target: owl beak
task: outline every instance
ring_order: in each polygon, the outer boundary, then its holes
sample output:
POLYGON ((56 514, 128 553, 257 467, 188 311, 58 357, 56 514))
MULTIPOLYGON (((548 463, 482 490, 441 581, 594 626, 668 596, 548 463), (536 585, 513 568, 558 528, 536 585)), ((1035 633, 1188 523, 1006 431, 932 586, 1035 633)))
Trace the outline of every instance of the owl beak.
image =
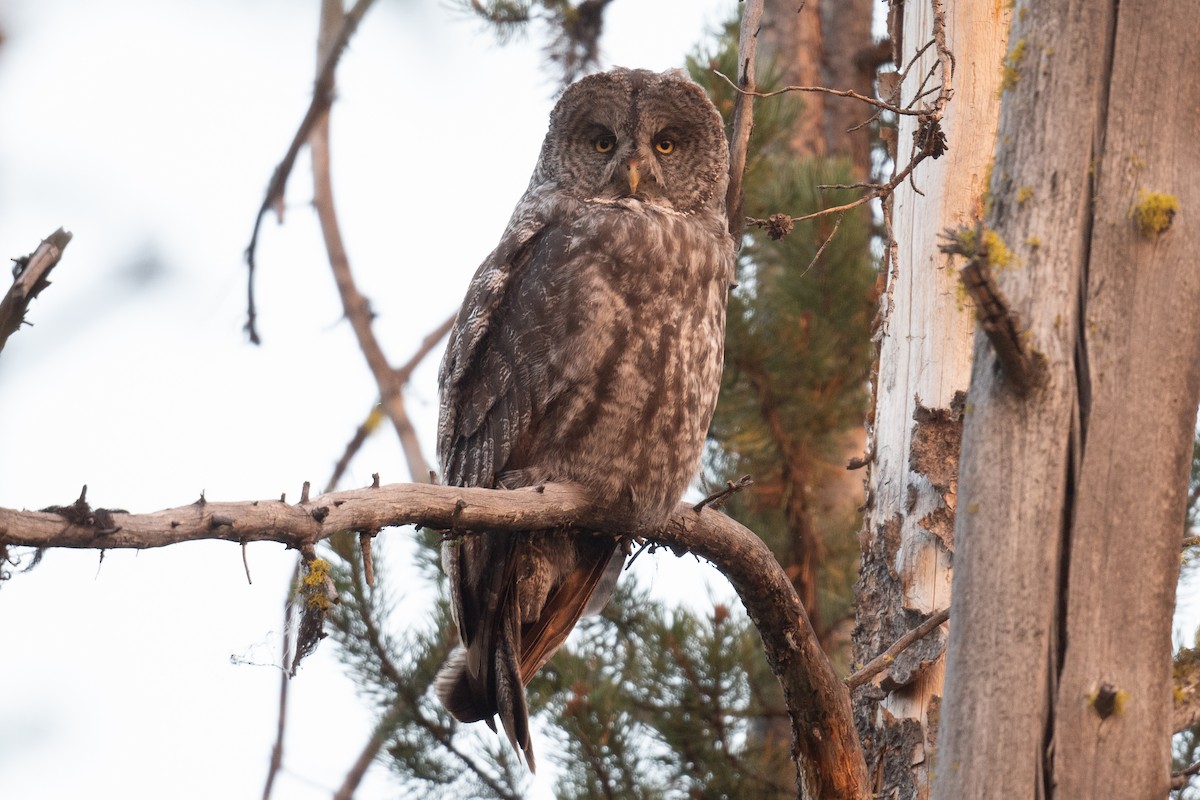
POLYGON ((638 167, 637 160, 634 159, 629 161, 628 170, 628 180, 630 191, 630 195, 636 195, 640 179, 640 175, 638 167))

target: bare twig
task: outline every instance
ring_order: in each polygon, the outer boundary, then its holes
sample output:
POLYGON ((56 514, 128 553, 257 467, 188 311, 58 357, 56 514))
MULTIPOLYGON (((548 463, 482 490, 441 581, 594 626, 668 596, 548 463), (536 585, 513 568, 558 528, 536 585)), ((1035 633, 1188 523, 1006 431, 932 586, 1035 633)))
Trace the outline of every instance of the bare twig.
MULTIPOLYGON (((791 86, 772 92, 757 92, 751 87, 737 86, 739 101, 745 96, 768 97, 787 92, 814 92, 849 97, 898 115, 917 116, 921 138, 915 141, 905 166, 894 171, 893 177, 885 184, 864 183, 845 186, 823 186, 819 188, 853 188, 866 190, 866 194, 853 202, 797 217, 777 214, 768 219, 748 218, 744 223, 771 230, 779 227, 781 217, 791 223, 799 222, 844 212, 877 199, 886 200, 904 180, 911 180, 916 166, 926 159, 940 157, 947 147, 940 125, 946 107, 953 95, 952 82, 954 59, 946 44, 944 9, 941 0, 930 0, 934 11, 933 38, 919 49, 901 71, 897 86, 901 86, 909 72, 930 47, 935 47, 938 54, 936 62, 930 67, 913 97, 905 104, 872 98, 851 91, 835 90, 822 87, 791 86), (926 83, 940 72, 941 82, 930 90, 925 89, 926 83), (931 105, 918 105, 925 97, 937 93, 931 105)), ((920 194, 914 183, 912 188, 920 194)), ((720 76, 731 83, 725 75, 720 76)))
MULTIPOLYGON (((337 488, 351 461, 365 443, 366 439, 377 430, 385 415, 381 404, 377 402, 373 406, 346 446, 335 467, 325 491, 332 491, 337 488)), ((413 372, 421 362, 446 335, 456 319, 456 315, 452 315, 437 328, 423 339, 421 344, 408 362, 395 370, 395 378, 402 387, 409 381, 413 372)), ((425 457, 418 451, 409 458, 411 468, 413 461, 423 462, 425 457)), ((415 481, 425 476, 414 474, 410 477, 415 481)), ((430 470, 425 475, 437 474, 430 470)))
POLYGON ((373 534, 369 532, 359 532, 359 542, 361 555, 365 578, 367 586, 374 586, 374 567, 372 555, 372 544, 373 534))
MULTIPOLYGON (((273 747, 262 800, 269 800, 276 775, 283 765, 283 743, 286 727, 286 716, 289 684, 290 678, 286 665, 292 662, 290 626, 294 605, 294 592, 290 590, 284 608, 284 620, 282 630, 282 646, 280 687, 276 737, 273 747)), ((297 562, 290 584, 293 588, 297 584, 300 574, 300 563, 297 562)))
POLYGON ((246 542, 242 542, 242 556, 243 564, 248 584, 249 585, 253 584, 250 570, 248 562, 246 542))
POLYGON ((340 483, 352 459, 359 451, 369 436, 377 430, 384 417, 383 411, 379 403, 374 403, 366 418, 356 429, 355 433, 345 447, 342 455, 336 464, 325 489, 326 492, 334 491, 340 483))
POLYGON ((247 320, 245 328, 252 343, 259 344, 260 339, 256 326, 256 311, 254 297, 255 256, 258 238, 263 218, 272 207, 282 207, 285 187, 299 153, 318 121, 327 114, 333 99, 334 73, 350 39, 374 0, 358 0, 353 7, 343 15, 341 27, 333 38, 318 69, 312 99, 303 119, 283 159, 274 171, 255 221, 250 242, 245 252, 247 267, 247 320))
POLYGON ((1189 785, 1189 779, 1193 776, 1200 774, 1200 761, 1197 761, 1180 771, 1171 775, 1171 789, 1174 790, 1185 788, 1189 785))
POLYGON ((768 92, 760 92, 742 88, 718 70, 712 71, 723 79, 736 91, 744 95, 750 95, 759 99, 765 99, 789 93, 808 92, 851 98, 900 115, 919 115, 925 112, 907 108, 903 108, 891 103, 863 95, 852 90, 837 90, 816 86, 804 86, 792 85, 768 92))
POLYGON ((47 277, 60 260, 64 249, 71 239, 72 234, 60 228, 40 243, 32 254, 14 260, 13 283, 0 301, 0 351, 2 351, 9 337, 18 330, 25 321, 25 314, 31 301, 39 295, 49 284, 47 277))
POLYGON ((838 215, 831 231, 826 237, 816 252, 808 265, 800 275, 802 277, 815 266, 830 243, 836 235, 845 216, 845 212, 838 215))
POLYGON ((103 535, 85 521, 74 522, 59 513, 0 509, 0 546, 65 547, 104 549, 158 547, 189 540, 273 541, 304 549, 340 530, 373 530, 409 524, 466 531, 529 531, 569 527, 650 538, 678 552, 690 552, 714 564, 730 580, 762 636, 767 659, 783 688, 793 725, 798 769, 815 798, 867 798, 866 767, 852 720, 848 690, 835 675, 814 634, 790 581, 761 538, 724 515, 707 508, 698 513, 684 502, 665 525, 645 531, 608 509, 597 507, 579 487, 557 484, 510 491, 414 484, 395 485, 343 491, 318 496, 305 505, 290 505, 273 500, 226 503, 211 501, 148 514, 112 513, 117 530, 103 535), (224 524, 211 524, 218 516, 224 524))
POLYGON ((739 243, 746 225, 743 215, 743 183, 747 160, 749 141, 753 125, 753 105, 756 88, 755 68, 758 36, 760 30, 764 4, 763 0, 749 0, 743 12, 739 36, 738 75, 737 87, 741 90, 736 98, 733 116, 733 129, 730 142, 730 165, 726 204, 730 232, 735 242, 739 243))
MULTIPOLYGON (((421 344, 406 363, 395 370, 397 380, 402 384, 407 383, 415 369, 424 359, 450 331, 458 317, 456 311, 422 340, 421 344)), ((417 480, 420 476, 416 474, 412 474, 413 480, 417 480)))
MULTIPOLYGON (((892 187, 884 186, 878 190, 849 203, 825 209, 798 217, 785 217, 791 223, 806 221, 834 214, 840 214, 865 204, 878 197, 885 196, 881 193, 886 189, 889 194, 892 187)), ((768 228, 779 223, 769 219, 746 218, 746 224, 757 227, 768 228)))
MULTIPOLYGON (((314 178, 314 203, 320 223, 328 255, 345 313, 379 389, 383 408, 392 422, 403 448, 411 475, 420 476, 428 473, 428 466, 422 454, 417 436, 403 403, 402 385, 388 362, 372 329, 373 314, 368 300, 359 292, 353 277, 333 202, 330 163, 328 114, 323 114, 314 124, 310 138, 314 178)), ((322 8, 338 4, 327 0, 322 8)), ((329 30, 324 22, 321 30, 329 30)), ((331 74, 329 78, 331 89, 333 78, 331 74)))
POLYGON ((881 654, 870 661, 845 679, 846 686, 852 690, 862 685, 891 665, 901 653, 913 644, 923 638, 946 622, 950 616, 950 609, 946 608, 935 613, 919 625, 901 636, 881 654))
POLYGON ((727 481, 725 487, 718 491, 709 495, 693 506, 693 510, 698 512, 705 507, 717 509, 731 496, 753 484, 752 480, 750 475, 745 475, 737 481, 727 481))

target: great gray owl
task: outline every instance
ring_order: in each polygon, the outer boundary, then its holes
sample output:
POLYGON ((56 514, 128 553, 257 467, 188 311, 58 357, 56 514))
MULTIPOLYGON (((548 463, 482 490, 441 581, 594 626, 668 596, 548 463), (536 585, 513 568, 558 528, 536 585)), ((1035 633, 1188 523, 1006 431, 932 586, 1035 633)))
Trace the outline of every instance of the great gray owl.
MULTIPOLYGON (((438 453, 447 485, 514 489, 552 481, 578 484, 595 500, 641 528, 664 523, 696 472, 720 381, 727 293, 733 276, 734 249, 725 214, 728 151, 721 118, 700 87, 678 70, 665 73, 620 69, 583 78, 567 89, 554 109, 538 163, 497 248, 483 261, 470 285, 441 366, 438 453)), ((448 711, 461 722, 492 721, 498 712, 511 744, 534 766, 524 687, 564 641, 582 614, 596 612, 608 601, 621 570, 624 554, 613 537, 573 531, 471 533, 447 540, 441 552, 462 647, 455 648, 438 675, 435 692, 448 711)))

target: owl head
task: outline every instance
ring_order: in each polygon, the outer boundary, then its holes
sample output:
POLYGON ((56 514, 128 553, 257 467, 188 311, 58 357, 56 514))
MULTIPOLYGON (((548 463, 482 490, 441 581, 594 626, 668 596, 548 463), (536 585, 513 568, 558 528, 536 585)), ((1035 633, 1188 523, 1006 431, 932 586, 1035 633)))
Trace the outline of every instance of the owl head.
POLYGON ((579 200, 613 201, 628 197, 688 214, 704 208, 724 212, 728 151, 722 118, 699 85, 690 80, 680 69, 661 73, 623 68, 587 76, 568 87, 552 112, 534 182, 550 181, 579 200))

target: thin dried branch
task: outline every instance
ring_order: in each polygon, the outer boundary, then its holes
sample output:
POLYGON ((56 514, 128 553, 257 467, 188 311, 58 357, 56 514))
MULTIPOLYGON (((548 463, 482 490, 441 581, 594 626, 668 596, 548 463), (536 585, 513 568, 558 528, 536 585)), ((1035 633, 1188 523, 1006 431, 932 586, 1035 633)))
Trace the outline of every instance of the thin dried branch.
POLYGON ((730 232, 735 242, 740 242, 746 224, 743 215, 743 186, 748 154, 749 141, 753 125, 753 106, 756 83, 755 70, 758 36, 760 31, 764 0, 749 0, 743 12, 739 35, 738 76, 737 87, 739 91, 734 108, 730 149, 729 183, 726 198, 726 206, 730 232))
POLYGON ((946 622, 950 616, 950 609, 946 608, 932 615, 919 625, 901 636, 885 651, 845 679, 846 686, 852 690, 865 683, 892 664, 899 655, 912 645, 946 622))
POLYGON ((357 427, 353 436, 347 443, 337 463, 325 488, 326 492, 334 491, 340 483, 354 456, 359 452, 369 436, 376 431, 385 417, 380 403, 374 403, 365 420, 357 427))
POLYGON ((1189 785, 1190 778, 1200 774, 1200 760, 1176 773, 1172 773, 1170 787, 1173 790, 1183 789, 1189 785))
MULTIPOLYGON (((269 800, 273 789, 275 778, 282 766, 283 758, 283 744, 286 727, 286 714, 288 703, 288 693, 290 677, 287 669, 281 667, 280 674, 279 710, 277 720, 276 739, 273 746, 263 793, 263 800, 269 800)), ((280 665, 288 665, 292 660, 292 643, 289 631, 294 605, 294 593, 290 591, 284 607, 284 617, 282 631, 282 649, 280 665)), ((301 564, 297 563, 291 583, 293 587, 299 579, 301 564)))
MULTIPOLYGON (((378 429, 385 416, 381 403, 377 402, 373 406, 344 449, 325 488, 326 492, 335 490, 343 477, 351 461, 372 434, 378 429)), ((395 378, 403 388, 407 384, 416 368, 421 362, 446 335, 456 319, 456 315, 452 315, 431 333, 427 335, 409 361, 395 370, 395 378)), ((428 477, 433 483, 434 472, 430 471, 423 475, 414 474, 410 477, 415 481, 428 477)), ((416 459, 410 458, 410 469, 414 460, 419 463, 425 460, 419 450, 415 453, 416 459)))
POLYGON ((452 531, 454 535, 486 535, 473 532, 502 530, 525 531, 571 527, 651 539, 679 554, 690 552, 714 564, 734 586, 760 633, 769 664, 783 687, 794 733, 794 758, 803 788, 813 798, 868 798, 865 762, 852 721, 848 689, 837 678, 816 638, 791 583, 765 544, 752 532, 720 513, 682 503, 664 527, 640 530, 590 500, 579 487, 555 484, 511 491, 415 484, 393 485, 328 493, 293 506, 279 500, 217 503, 207 501, 147 514, 86 509, 76 513, 0 509, 0 546, 146 549, 194 540, 273 541, 294 548, 307 548, 338 531, 371 531, 411 524, 452 531))
MULTIPOLYGON (((883 195, 872 193, 849 203, 825 209, 798 217, 786 216, 786 221, 791 224, 798 222, 806 221, 834 214, 840 214, 865 204, 883 195)), ((746 224, 758 227, 770 229, 779 226, 781 222, 778 215, 774 215, 767 219, 747 218, 746 224)))
POLYGON ((334 795, 334 800, 352 800, 365 774, 391 735, 400 716, 400 709, 393 707, 379 720, 366 744, 344 779, 342 784, 334 795))
POLYGON ((726 482, 726 486, 716 492, 710 494, 693 506, 693 510, 697 512, 706 507, 718 509, 733 495, 752 485, 753 481, 750 475, 744 475, 736 482, 731 480, 726 482))
POLYGON ((271 208, 282 208, 286 184, 300 150, 308 141, 312 131, 320 119, 326 116, 333 100, 335 71, 350 39, 374 0, 358 0, 352 8, 343 15, 341 26, 328 47, 318 69, 312 99, 303 119, 284 157, 274 171, 255 221, 250 241, 245 252, 247 267, 247 320, 245 328, 252 343, 257 344, 261 342, 256 326, 256 308, 254 298, 255 257, 259 233, 263 219, 271 208))
POLYGON ((945 43, 945 13, 941 0, 930 0, 934 18, 932 39, 919 49, 901 71, 897 86, 897 92, 911 69, 930 47, 935 47, 939 57, 927 72, 912 98, 905 104, 872 98, 854 92, 817 87, 790 86, 773 92, 761 93, 743 86, 736 86, 740 101, 743 96, 767 97, 792 91, 806 91, 849 97, 892 113, 917 117, 918 125, 909 159, 903 168, 897 168, 888 183, 865 183, 846 186, 823 186, 819 188, 851 188, 867 190, 865 194, 853 202, 797 217, 775 214, 767 219, 748 218, 744 224, 777 231, 783 223, 795 223, 835 214, 839 214, 877 199, 885 202, 905 180, 910 180, 916 167, 927 158, 939 158, 948 148, 940 123, 953 94, 952 85, 954 58, 945 43), (941 83, 927 91, 925 87, 933 76, 940 73, 941 83), (917 106, 925 97, 937 93, 931 104, 917 106))
POLYGON ((29 305, 50 283, 47 278, 52 269, 58 264, 66 247, 73 235, 60 227, 43 240, 33 253, 13 260, 13 283, 0 301, 0 352, 4 347, 9 337, 18 330, 25 321, 25 315, 29 305))
MULTIPOLYGON (((373 315, 369 301, 357 288, 351 269, 333 201, 330 166, 329 117, 322 113, 314 123, 309 140, 313 161, 314 201, 328 256, 345 313, 379 389, 382 405, 395 429, 405 455, 410 474, 415 477, 428 474, 429 466, 422 453, 416 433, 403 402, 402 386, 396 371, 392 369, 372 329, 373 315)), ((323 19, 340 13, 337 2, 326 0, 322 8, 332 8, 331 14, 323 13, 323 19)), ((322 52, 337 45, 339 40, 321 43, 322 52)), ((333 86, 333 74, 328 77, 330 91, 333 86)), ((323 20, 321 31, 330 30, 323 20)))
MULTIPOLYGON (((423 339, 420 345, 407 362, 396 369, 396 380, 403 384, 407 383, 416 367, 421 363, 445 336, 449 333, 457 318, 457 312, 455 312, 423 339)), ((418 480, 421 476, 413 474, 413 479, 418 480)))
MULTIPOLYGON (((806 221, 834 214, 840 214, 877 199, 886 200, 894 192, 897 187, 910 177, 915 169, 925 158, 932 157, 936 159, 947 149, 943 136, 939 136, 940 128, 933 116, 922 117, 930 131, 923 145, 914 145, 914 151, 908 164, 901 170, 886 184, 875 184, 865 183, 853 187, 869 189, 867 194, 849 203, 824 209, 798 217, 785 217, 791 223, 806 221)), ((768 219, 746 218, 746 224, 758 227, 770 229, 780 224, 780 215, 773 215, 768 219)), ((842 188, 834 185, 821 188, 842 188)))
POLYGON ((845 212, 838 215, 832 228, 820 246, 807 266, 801 274, 801 277, 809 272, 817 263, 822 255, 836 235, 845 216, 845 212))
POLYGON ((824 87, 790 85, 777 90, 766 92, 761 92, 745 89, 740 87, 724 74, 717 70, 712 70, 736 91, 744 95, 751 95, 759 99, 765 99, 789 93, 802 92, 820 93, 836 96, 851 98, 899 115, 910 115, 917 116, 925 112, 907 108, 903 108, 891 103, 867 96, 851 90, 836 90, 824 87))

